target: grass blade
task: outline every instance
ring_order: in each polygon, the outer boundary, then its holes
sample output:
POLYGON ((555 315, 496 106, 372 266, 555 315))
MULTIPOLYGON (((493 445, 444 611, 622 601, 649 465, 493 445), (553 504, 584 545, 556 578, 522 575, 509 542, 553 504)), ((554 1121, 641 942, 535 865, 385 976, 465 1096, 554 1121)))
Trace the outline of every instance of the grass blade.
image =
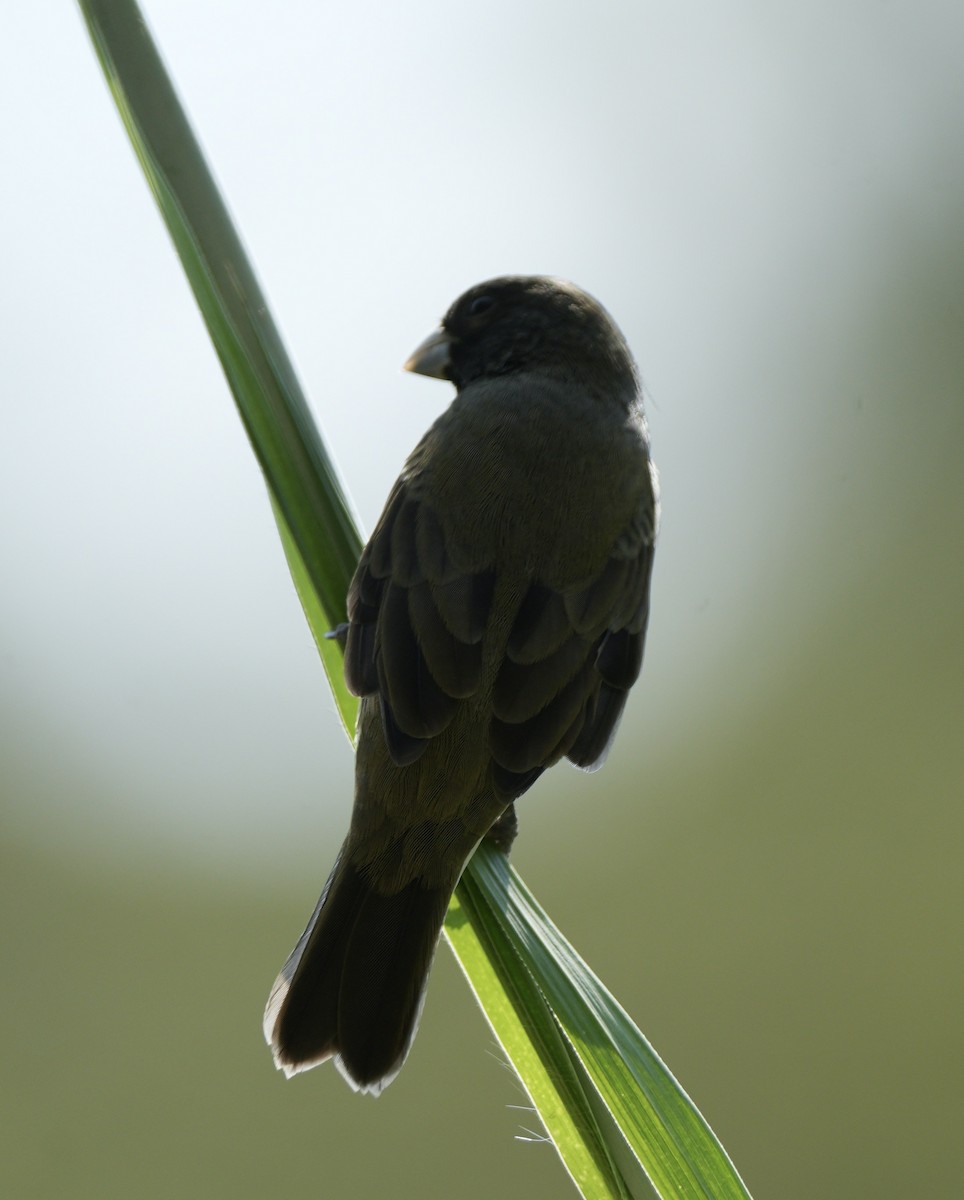
MULTIPOLYGON (((81 8, 115 102, 188 277, 272 497, 289 560, 294 552, 301 562, 296 574, 315 593, 327 631, 345 619, 345 593, 362 545, 345 498, 249 261, 137 6, 127 0, 83 0, 81 8)), ((336 643, 324 640, 314 631, 335 696, 349 697, 341 682, 341 655, 336 643)), ((353 708, 342 716, 353 729, 353 708)))
MULTIPOLYGON (((445 932, 489 1020, 515 1066, 573 1180, 586 1197, 662 1197, 748 1197, 747 1191, 708 1126, 637 1028, 548 919, 501 853, 484 844, 469 863, 449 911, 445 932)), ((80 0, 80 6, 118 109, 183 264, 264 475, 290 569, 347 730, 353 731, 357 703, 344 686, 340 646, 324 634, 344 619, 345 596, 361 545, 349 508, 247 258, 138 9, 133 0, 80 0)))

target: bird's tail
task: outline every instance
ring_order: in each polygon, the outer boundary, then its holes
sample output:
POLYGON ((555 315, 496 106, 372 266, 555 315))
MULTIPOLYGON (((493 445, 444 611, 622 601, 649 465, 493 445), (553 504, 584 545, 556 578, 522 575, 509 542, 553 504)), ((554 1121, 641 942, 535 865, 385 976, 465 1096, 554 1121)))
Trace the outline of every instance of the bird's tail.
POLYGON ((332 1058, 341 1073, 355 1090, 377 1094, 394 1079, 408 1054, 420 1017, 428 976, 453 887, 425 887, 416 879, 394 895, 381 895, 348 860, 343 851, 331 874, 309 924, 275 982, 264 1015, 264 1031, 278 1067, 289 1077, 332 1058))

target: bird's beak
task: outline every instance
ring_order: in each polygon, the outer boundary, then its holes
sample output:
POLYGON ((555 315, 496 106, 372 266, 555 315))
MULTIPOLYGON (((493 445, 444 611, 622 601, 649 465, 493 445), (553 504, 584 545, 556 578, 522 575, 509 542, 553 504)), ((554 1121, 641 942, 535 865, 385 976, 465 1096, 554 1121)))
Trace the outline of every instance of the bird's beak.
POLYGON ((440 328, 428 336, 415 350, 404 364, 402 369, 431 377, 442 379, 449 379, 450 349, 453 339, 449 333, 440 328))

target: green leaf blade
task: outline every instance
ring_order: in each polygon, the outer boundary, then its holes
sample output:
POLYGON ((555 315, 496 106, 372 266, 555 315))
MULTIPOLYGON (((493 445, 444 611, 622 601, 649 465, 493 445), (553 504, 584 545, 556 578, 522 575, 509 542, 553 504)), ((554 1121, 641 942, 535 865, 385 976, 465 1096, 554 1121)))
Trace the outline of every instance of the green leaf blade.
POLYGON ((125 0, 85 0, 80 4, 117 107, 185 270, 270 491, 295 542, 330 629, 345 619, 345 595, 362 545, 348 505, 254 273, 192 131, 136 5, 125 0))
POLYGON ((475 875, 504 921, 509 937, 538 980, 543 994, 625 1142, 661 1196, 711 1197, 715 1200, 750 1196, 728 1156, 695 1106, 635 1024, 545 914, 522 880, 493 848, 483 845, 474 857, 475 875))
MULTIPOLYGON (((484 842, 466 869, 447 916, 445 933, 488 1018, 533 1100, 570 1176, 585 1196, 594 1198, 659 1196, 725 1199, 749 1195, 727 1156, 685 1093, 632 1022, 544 914, 503 855, 484 842)), ((353 735, 358 703, 344 685, 339 642, 325 636, 345 618, 345 596, 362 545, 351 512, 246 255, 134 0, 80 0, 80 5, 115 102, 188 277, 267 484, 285 554, 346 730, 353 735)))

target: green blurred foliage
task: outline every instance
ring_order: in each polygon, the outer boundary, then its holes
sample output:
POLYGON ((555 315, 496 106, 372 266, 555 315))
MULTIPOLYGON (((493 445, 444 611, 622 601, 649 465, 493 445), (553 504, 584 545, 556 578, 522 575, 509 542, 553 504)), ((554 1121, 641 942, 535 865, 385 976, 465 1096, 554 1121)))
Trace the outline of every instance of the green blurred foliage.
MULTIPOLYGON (((959 1194, 960 881, 964 695, 964 495, 964 232, 959 182, 950 181, 934 205, 957 222, 930 222, 893 207, 893 235, 847 331, 847 355, 817 374, 836 402, 823 435, 848 447, 836 477, 817 477, 797 508, 820 515, 805 538, 774 539, 772 567, 753 583, 767 592, 763 619, 725 624, 727 641, 712 664, 683 663, 700 719, 674 729, 672 745, 646 742, 647 714, 660 703, 643 678, 608 766, 592 778, 557 769, 526 797, 515 861, 544 906, 634 1017, 706 1115, 756 1196, 795 1200, 823 1197, 950 1197, 959 1194)), ((313 902, 301 870, 287 878, 251 871, 250 857, 229 873, 222 851, 198 845, 189 859, 160 837, 153 849, 96 828, 74 846, 53 827, 65 802, 44 812, 30 782, 64 754, 42 712, 3 691, 2 810, 15 810, 0 844, 1 1195, 13 1197, 316 1197, 525 1198, 572 1194, 553 1151, 524 1137, 534 1122, 444 947, 439 954, 421 1031, 406 1069, 381 1099, 353 1096, 330 1068, 284 1082, 261 1039, 260 1017, 267 990, 313 902)), ((103 812, 112 769, 91 747, 89 779, 69 757, 58 782, 81 827, 88 807, 103 812)), ((662 655, 661 571, 674 570, 673 506, 697 488, 678 470, 667 479, 668 507, 648 654, 662 655)), ((772 342, 765 327, 742 361, 754 373, 772 342)), ((332 858, 335 842, 318 847, 318 887, 332 858)), ((723 446, 739 474, 745 446, 723 446)), ((108 796, 123 814, 127 795, 108 796)), ((280 761, 276 787, 289 786, 280 761)))
MULTIPOLYGON (((720 710, 719 735, 679 751, 656 773, 624 743, 604 772, 589 779, 561 771, 544 784, 524 811, 517 863, 546 906, 646 1031, 714 1125, 757 1196, 952 1196, 958 1184, 955 1055, 961 1006, 958 942, 951 932, 959 895, 962 680, 962 520, 958 452, 964 430, 959 350, 923 389, 912 412, 895 403, 886 419, 905 425, 911 440, 891 439, 868 482, 880 511, 889 512, 896 462, 919 464, 881 554, 870 564, 828 535, 825 556, 810 565, 840 573, 839 603, 818 622, 810 621, 805 590, 775 620, 795 644, 797 661, 736 711, 727 702, 727 677, 706 679, 720 710)), ((525 1101, 443 949, 412 1061, 379 1101, 352 1096, 334 1071, 318 1070, 287 1084, 273 1071, 257 1025, 266 990, 306 908, 301 887, 281 897, 250 879, 208 879, 156 863, 73 860, 22 840, 4 845, 1 880, 4 959, 2 1124, 7 1142, 0 1173, 7 1196, 317 1196, 525 1197, 567 1194, 568 1186, 550 1149, 515 1137, 532 1128, 525 1101)), ((921 365, 934 348, 922 330, 921 365)), ((875 370, 887 375, 884 338, 875 370)))

